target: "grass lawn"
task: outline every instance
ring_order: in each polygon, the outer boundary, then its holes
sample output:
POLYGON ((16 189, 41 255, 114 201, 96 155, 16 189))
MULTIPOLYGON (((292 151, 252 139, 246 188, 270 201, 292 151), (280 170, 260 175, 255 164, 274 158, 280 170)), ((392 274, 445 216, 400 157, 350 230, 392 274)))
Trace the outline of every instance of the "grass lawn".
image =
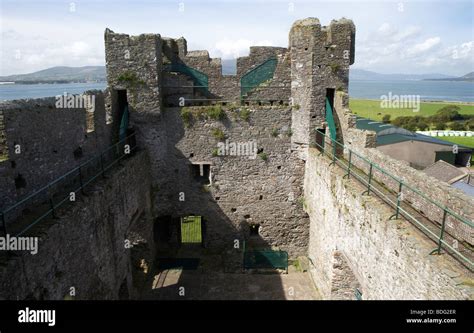
MULTIPOLYGON (((442 140, 451 142, 456 144, 474 148, 474 137, 458 137, 445 136, 441 137, 435 137, 442 140)), ((474 151, 471 158, 471 161, 474 161, 474 151)), ((470 169, 474 170, 474 165, 471 165, 470 169)))
POLYGON ((474 148, 474 137, 457 137, 445 136, 443 137, 437 137, 437 138, 447 141, 455 143, 459 145, 461 145, 469 147, 474 148))
POLYGON ((383 116, 386 114, 390 114, 392 120, 400 116, 427 116, 434 115, 438 110, 447 105, 458 105, 461 109, 460 114, 474 114, 474 104, 467 104, 448 102, 421 102, 420 112, 415 112, 411 109, 407 109, 399 108, 401 109, 389 108, 381 108, 379 100, 374 100, 352 99, 351 97, 349 104, 351 110, 354 114, 374 120, 381 121, 383 116))

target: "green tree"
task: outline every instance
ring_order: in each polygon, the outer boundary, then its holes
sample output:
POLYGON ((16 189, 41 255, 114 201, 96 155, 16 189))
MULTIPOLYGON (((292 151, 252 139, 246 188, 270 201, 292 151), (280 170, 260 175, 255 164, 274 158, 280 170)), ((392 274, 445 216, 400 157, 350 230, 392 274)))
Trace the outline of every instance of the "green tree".
POLYGON ((428 125, 425 121, 426 120, 419 120, 417 124, 417 126, 420 131, 424 131, 428 129, 429 126, 428 125))
POLYGON ((474 118, 469 119, 466 123, 466 129, 471 130, 471 131, 474 130, 474 118))
POLYGON ((457 131, 461 131, 465 130, 465 122, 453 122, 452 124, 451 122, 450 128, 453 130, 457 131))
POLYGON ((391 122, 390 121, 391 115, 389 114, 387 114, 382 117, 382 122, 387 124, 391 122))
POLYGON ((446 128, 446 124, 445 122, 437 121, 438 122, 434 122, 435 129, 438 130, 445 130, 446 128))
POLYGON ((460 109, 461 110, 459 106, 455 105, 447 105, 437 111, 434 117, 437 120, 447 122, 456 120, 460 120, 463 118, 462 117, 459 113, 460 109))

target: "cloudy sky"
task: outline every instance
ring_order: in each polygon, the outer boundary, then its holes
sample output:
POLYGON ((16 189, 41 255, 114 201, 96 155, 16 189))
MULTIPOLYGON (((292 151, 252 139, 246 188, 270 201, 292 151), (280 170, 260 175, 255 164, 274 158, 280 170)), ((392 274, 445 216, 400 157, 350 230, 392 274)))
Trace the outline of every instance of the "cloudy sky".
POLYGON ((27 73, 59 65, 69 66, 104 65, 103 33, 106 27, 120 33, 137 34, 146 32, 159 33, 163 36, 172 37, 184 36, 188 41, 188 49, 208 49, 212 57, 233 58, 248 54, 249 45, 287 46, 289 29, 294 20, 311 16, 319 18, 323 25, 327 25, 333 19, 344 17, 352 19, 356 26, 356 62, 352 67, 386 73, 440 73, 454 75, 461 75, 474 70, 474 1, 452 0, 365 1, 273 0, 269 1, 163 0, 110 1, 106 0, 0 0, 1 16, 0 75, 27 73))

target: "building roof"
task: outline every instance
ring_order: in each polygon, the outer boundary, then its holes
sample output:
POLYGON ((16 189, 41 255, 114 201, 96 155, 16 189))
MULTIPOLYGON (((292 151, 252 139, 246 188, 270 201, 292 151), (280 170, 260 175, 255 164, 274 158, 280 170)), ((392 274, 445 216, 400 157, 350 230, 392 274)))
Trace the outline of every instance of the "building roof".
POLYGON ((462 191, 466 194, 470 196, 474 196, 474 174, 464 170, 467 168, 458 168, 442 160, 437 161, 423 170, 426 174, 433 177, 445 182, 458 189, 462 191))
POLYGON ((474 188, 473 184, 469 181, 469 178, 474 178, 474 177, 471 177, 467 176, 460 180, 455 182, 452 184, 450 185, 462 191, 466 194, 472 196, 474 196, 474 188))
POLYGON ((455 181, 460 180, 458 179, 463 178, 468 175, 468 174, 461 169, 454 166, 448 163, 443 160, 439 160, 426 168, 422 171, 428 175, 450 184, 455 181))
MULTIPOLYGON (((356 127, 359 129, 373 131, 377 133, 376 144, 379 146, 387 145, 407 141, 416 141, 430 143, 447 146, 453 146, 454 143, 446 141, 433 137, 413 132, 388 124, 361 117, 356 117, 356 127)), ((466 146, 458 145, 459 149, 472 151, 474 149, 466 146)))

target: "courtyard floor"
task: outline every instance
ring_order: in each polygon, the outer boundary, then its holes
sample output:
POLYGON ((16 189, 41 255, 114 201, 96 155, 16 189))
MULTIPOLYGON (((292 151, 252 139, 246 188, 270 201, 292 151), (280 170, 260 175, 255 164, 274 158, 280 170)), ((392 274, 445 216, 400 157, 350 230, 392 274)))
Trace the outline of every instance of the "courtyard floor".
POLYGON ((225 265, 221 263, 218 256, 200 255, 198 267, 193 267, 192 263, 182 262, 188 269, 178 268, 169 268, 158 259, 149 272, 142 286, 140 298, 146 300, 317 300, 321 298, 310 277, 309 272, 303 272, 294 266, 288 266, 288 272, 257 273, 243 272, 239 269, 225 269, 225 265))
POLYGON ((321 299, 307 272, 290 272, 286 274, 257 274, 235 273, 207 273, 174 269, 152 273, 142 292, 141 298, 151 300, 225 300, 315 300, 321 299))

